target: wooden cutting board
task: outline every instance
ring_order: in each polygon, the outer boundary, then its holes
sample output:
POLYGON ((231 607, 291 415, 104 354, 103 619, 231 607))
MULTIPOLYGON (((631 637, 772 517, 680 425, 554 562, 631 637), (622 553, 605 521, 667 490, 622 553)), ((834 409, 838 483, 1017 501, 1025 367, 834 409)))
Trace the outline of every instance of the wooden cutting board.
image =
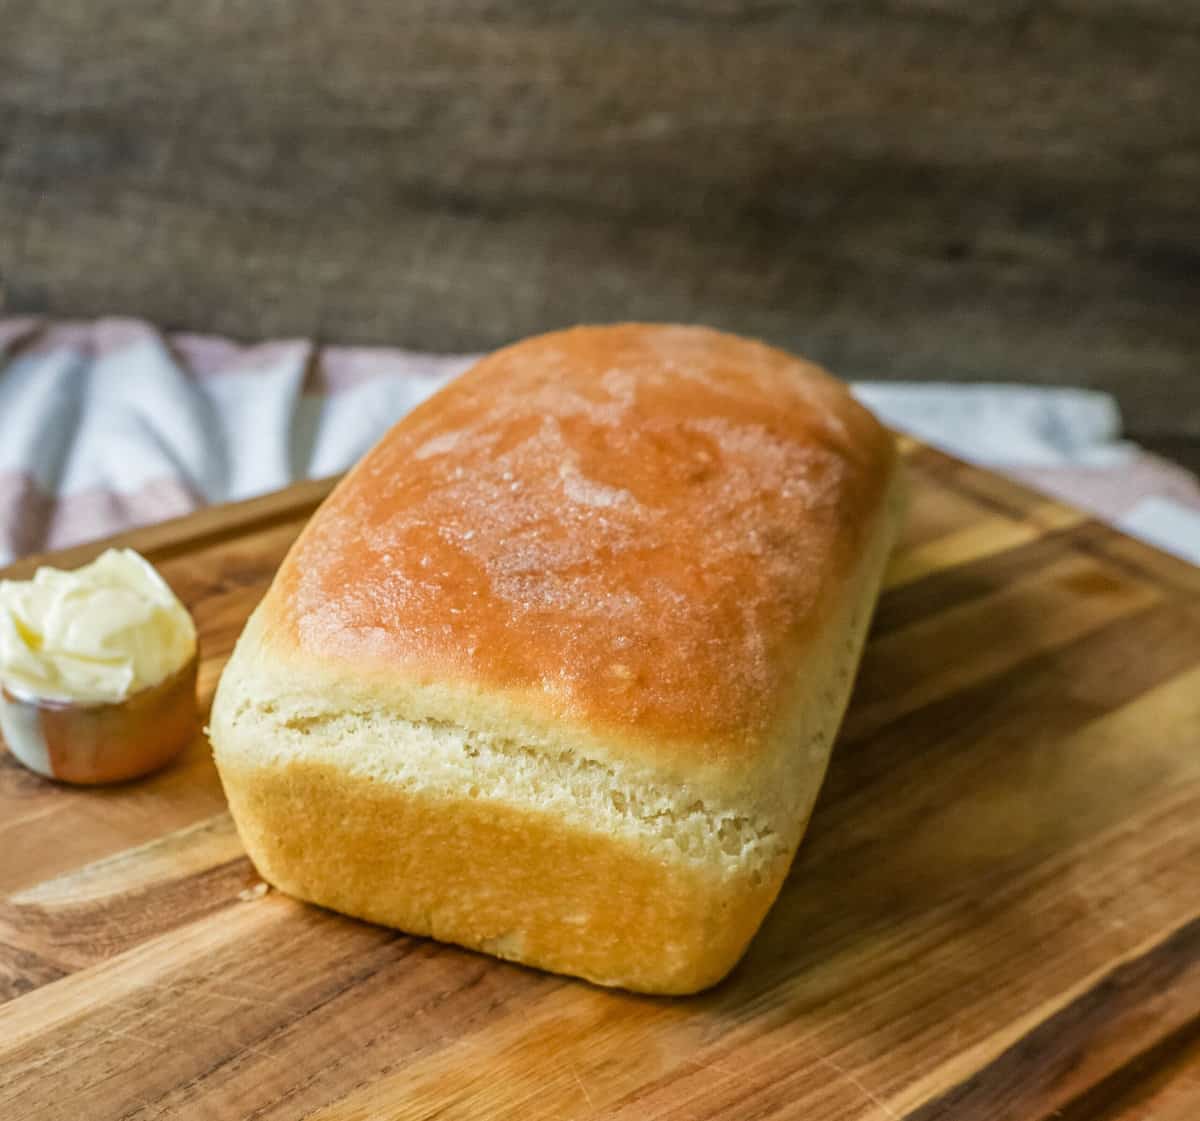
MULTIPOLYGON (((47 784, 0 755, 0 1118, 92 1120, 186 1118, 388 1121, 399 1118, 802 1118, 811 1119, 1148 1118, 1178 1121, 1200 1118, 1200 571, 1133 542, 1069 509, 922 447, 907 447, 915 485, 911 521, 888 580, 852 705, 812 826, 779 902, 731 980, 697 999, 652 999, 603 990, 380 929, 291 901, 258 881, 234 834, 204 741, 157 778, 115 789, 80 791, 47 784)), ((158 564, 195 614, 202 634, 204 704, 245 618, 328 484, 316 483, 126 536, 158 564)), ((56 558, 78 564, 97 550, 94 545, 56 558)))

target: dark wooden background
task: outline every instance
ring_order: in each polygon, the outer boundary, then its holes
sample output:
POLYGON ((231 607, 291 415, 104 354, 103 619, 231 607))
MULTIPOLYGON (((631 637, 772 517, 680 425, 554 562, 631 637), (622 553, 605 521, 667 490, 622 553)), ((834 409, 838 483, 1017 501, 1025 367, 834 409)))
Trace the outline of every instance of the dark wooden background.
POLYGON ((1193 0, 871 0, 788 4, 777 0, 341 0, 0 0, 0 279, 7 311, 140 314, 163 324, 248 337, 313 334, 324 339, 472 350, 570 321, 632 317, 711 321, 806 351, 848 376, 1017 380, 1094 386, 1119 393, 1131 431, 1190 459, 1200 442, 1200 5, 1193 0))

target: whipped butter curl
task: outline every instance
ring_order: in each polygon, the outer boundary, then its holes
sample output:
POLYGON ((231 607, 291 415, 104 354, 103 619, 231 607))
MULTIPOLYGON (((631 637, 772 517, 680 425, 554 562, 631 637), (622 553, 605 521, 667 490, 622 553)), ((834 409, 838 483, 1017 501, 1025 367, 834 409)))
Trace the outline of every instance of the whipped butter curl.
POLYGON ((116 703, 141 690, 154 686, 182 668, 196 651, 196 630, 191 616, 153 566, 131 549, 109 549, 92 563, 71 572, 42 566, 29 581, 0 581, 0 683, 13 693, 50 700, 89 703, 116 703))

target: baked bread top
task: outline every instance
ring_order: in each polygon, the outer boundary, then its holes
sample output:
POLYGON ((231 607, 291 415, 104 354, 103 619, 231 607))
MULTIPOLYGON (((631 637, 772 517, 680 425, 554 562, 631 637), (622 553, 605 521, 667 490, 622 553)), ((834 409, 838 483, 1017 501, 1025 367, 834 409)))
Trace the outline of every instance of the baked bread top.
POLYGON ((493 353, 398 423, 337 487, 292 548, 255 620, 262 657, 344 693, 345 702, 402 708, 410 719, 513 725, 522 736, 567 726, 645 762, 736 767, 763 745, 795 701, 796 673, 831 601, 839 601, 879 517, 897 465, 893 439, 841 384, 812 364, 757 342, 698 327, 626 324, 572 329, 533 338, 493 353))

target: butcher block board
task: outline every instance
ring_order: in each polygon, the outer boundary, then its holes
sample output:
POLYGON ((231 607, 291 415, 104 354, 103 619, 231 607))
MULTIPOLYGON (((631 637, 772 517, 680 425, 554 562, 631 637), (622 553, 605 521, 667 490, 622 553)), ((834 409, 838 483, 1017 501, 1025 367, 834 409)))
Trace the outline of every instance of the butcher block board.
MULTIPOLYGON (((41 781, 0 753, 0 1118, 384 1121, 403 1118, 945 1119, 1200 1119, 1200 571, 1133 542, 1065 507, 921 446, 906 446, 914 489, 910 524, 893 563, 853 700, 810 831, 780 898, 742 964, 725 984, 697 998, 657 999, 603 990, 337 916, 266 889, 239 847, 205 741, 157 777, 114 789, 77 791, 41 781)), ((206 705, 241 626, 328 484, 316 483, 125 536, 154 560, 197 617, 202 645, 201 699, 206 705)), ((75 565, 97 552, 93 545, 55 558, 75 565)))

